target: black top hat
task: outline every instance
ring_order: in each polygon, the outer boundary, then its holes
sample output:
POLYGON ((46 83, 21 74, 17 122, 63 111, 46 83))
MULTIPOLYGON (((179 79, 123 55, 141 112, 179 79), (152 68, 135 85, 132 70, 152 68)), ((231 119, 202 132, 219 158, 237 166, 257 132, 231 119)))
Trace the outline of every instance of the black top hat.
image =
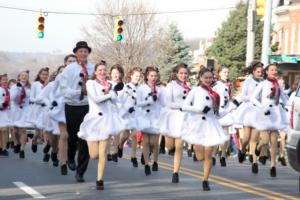
POLYGON ((83 41, 78 41, 80 42, 77 42, 76 46, 73 50, 73 53, 76 53, 78 49, 83 48, 88 49, 89 53, 91 53, 92 49, 88 46, 87 42, 83 41))

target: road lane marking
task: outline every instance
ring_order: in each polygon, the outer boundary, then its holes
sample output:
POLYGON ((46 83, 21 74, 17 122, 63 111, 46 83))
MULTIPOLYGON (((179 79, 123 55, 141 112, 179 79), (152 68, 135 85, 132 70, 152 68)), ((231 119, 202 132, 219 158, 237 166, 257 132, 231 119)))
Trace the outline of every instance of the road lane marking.
MULTIPOLYGON (((217 180, 220 181, 229 182, 229 183, 238 185, 242 187, 252 187, 250 188, 259 191, 263 193, 267 193, 266 192, 273 195, 280 196, 283 198, 293 199, 300 199, 297 197, 291 196, 276 192, 263 188, 262 188, 248 184, 237 181, 230 179, 225 178, 223 177, 212 175, 210 175, 210 179, 212 178, 217 180)), ((197 175, 197 174, 201 173, 202 176, 203 174, 203 173, 198 171, 182 167, 181 166, 181 170, 188 171, 186 172, 192 173, 197 175)), ((161 164, 161 165, 165 165, 171 168, 173 168, 173 166, 167 163, 159 162, 157 162, 161 164)))
MULTIPOLYGON (((296 200, 300 199, 300 198, 294 196, 286 195, 282 193, 275 192, 267 189, 258 187, 248 184, 218 176, 212 175, 211 174, 209 180, 223 186, 232 188, 259 196, 264 197, 268 199, 276 200, 283 199, 296 200)), ((191 176, 196 178, 203 179, 203 173, 199 171, 194 170, 182 167, 180 169, 180 173, 191 176)), ((167 163, 162 162, 158 162, 158 163, 160 167, 168 170, 173 171, 173 165, 171 165, 167 163)), ((128 155, 124 155, 124 159, 130 160, 131 157, 128 155)))
MULTIPOLYGON (((217 183, 217 184, 232 188, 260 196, 270 199, 283 199, 298 200, 299 198, 292 196, 287 195, 269 190, 260 188, 255 186, 240 182, 231 180, 232 179, 227 179, 222 177, 214 176, 210 176, 209 181, 217 183)), ((180 169, 180 173, 191 176, 201 179, 203 179, 203 173, 200 173, 196 171, 185 168, 180 169)), ((173 167, 168 166, 170 165, 165 165, 165 163, 163 163, 159 162, 160 166, 166 167, 164 168, 166 169, 173 170, 173 167)))
POLYGON ((22 182, 13 182, 13 183, 26 193, 31 196, 35 199, 42 199, 46 198, 46 197, 42 195, 38 192, 32 188, 22 182))
MULTIPOLYGON (((254 195, 263 197, 267 199, 274 200, 282 200, 282 198, 275 197, 268 195, 270 194, 259 193, 255 191, 248 188, 246 188, 240 187, 230 183, 220 181, 213 179, 211 179, 210 177, 209 182, 213 182, 226 187, 245 192, 246 193, 254 194, 254 195)), ((203 179, 203 176, 199 175, 197 175, 184 171, 180 171, 181 174, 183 174, 199 179, 203 179)), ((172 170, 171 168, 164 166, 159 166, 164 169, 172 170)))

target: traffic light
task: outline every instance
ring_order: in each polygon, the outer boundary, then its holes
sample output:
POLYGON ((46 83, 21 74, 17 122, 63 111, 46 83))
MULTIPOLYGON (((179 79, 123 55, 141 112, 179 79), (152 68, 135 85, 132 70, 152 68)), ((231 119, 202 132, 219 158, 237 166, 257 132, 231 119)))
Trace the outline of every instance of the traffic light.
POLYGON ((123 27, 124 22, 121 17, 117 17, 114 22, 114 41, 119 42, 123 39, 122 33, 123 31, 122 25, 123 27))
POLYGON ((257 1, 256 6, 256 15, 262 17, 264 16, 265 10, 265 0, 257 0, 256 3, 257 1))
POLYGON ((38 18, 37 33, 37 37, 40 39, 44 38, 44 27, 45 17, 43 16, 39 16, 38 18))

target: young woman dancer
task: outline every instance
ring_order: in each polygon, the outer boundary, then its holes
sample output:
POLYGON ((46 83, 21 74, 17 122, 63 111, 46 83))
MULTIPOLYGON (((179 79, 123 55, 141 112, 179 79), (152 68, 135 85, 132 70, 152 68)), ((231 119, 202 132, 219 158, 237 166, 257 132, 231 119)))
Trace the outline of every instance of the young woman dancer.
POLYGON ((106 79, 107 74, 105 64, 101 63, 95 66, 94 77, 90 80, 87 81, 87 90, 89 106, 89 111, 80 126, 80 130, 78 134, 79 137, 87 141, 89 153, 91 159, 98 159, 98 175, 96 185, 97 190, 103 190, 104 186, 103 179, 106 161, 106 150, 109 137, 113 136, 118 134, 125 129, 125 123, 118 114, 118 110, 116 105, 116 101, 117 97, 116 91, 112 90, 111 85, 106 79))
MULTIPOLYGON (((39 102, 38 103, 37 99, 41 92, 43 88, 47 85, 49 74, 49 68, 44 68, 40 69, 36 77, 34 82, 32 83, 30 97, 30 104, 31 109, 29 113, 28 114, 28 122, 29 122, 34 125, 35 129, 35 133, 33 138, 32 139, 32 144, 31 148, 34 153, 38 152, 37 151, 37 141, 41 136, 43 128, 42 116, 46 111, 45 107, 46 107, 45 103, 39 102)), ((47 134, 44 134, 44 138, 46 146, 45 145, 44 152, 44 158, 43 160, 47 162, 49 160, 49 156, 48 152, 50 148, 50 147, 47 140, 47 134)))
POLYGON ((260 151, 262 147, 270 143, 271 143, 271 166, 270 173, 271 177, 276 177, 276 154, 277 146, 278 130, 286 130, 286 123, 287 119, 285 119, 286 115, 282 115, 281 106, 279 103, 280 99, 285 105, 287 101, 287 97, 285 95, 276 78, 278 73, 277 64, 269 64, 265 69, 265 80, 258 84, 251 98, 251 102, 258 107, 256 115, 255 127, 260 133, 260 140, 255 150, 256 156, 260 156, 260 151))
POLYGON ((182 158, 183 150, 183 142, 181 138, 182 132, 182 128, 184 123, 184 119, 186 115, 182 110, 182 106, 184 101, 189 93, 190 89, 186 82, 188 78, 188 68, 186 64, 182 63, 173 68, 173 73, 171 78, 172 82, 168 83, 166 88, 165 88, 164 92, 166 92, 165 97, 165 103, 167 107, 161 114, 158 125, 161 134, 165 135, 165 141, 167 149, 172 152, 175 151, 174 160, 174 166, 172 180, 173 183, 179 183, 179 175, 178 175, 182 158))
POLYGON ((67 165, 68 143, 68 133, 66 128, 66 124, 65 111, 64 106, 65 106, 63 93, 62 92, 59 86, 59 80, 61 76, 59 76, 63 71, 66 66, 62 65, 55 71, 50 79, 53 79, 53 85, 52 96, 53 98, 50 103, 50 107, 48 113, 49 117, 53 120, 54 123, 58 123, 59 133, 60 134, 59 139, 59 144, 58 142, 59 148, 59 162, 61 170, 61 175, 67 175, 68 173, 67 165))
POLYGON ((5 75, 0 75, 0 156, 8 156, 9 154, 7 150, 7 144, 9 140, 9 127, 11 123, 11 119, 10 100, 10 92, 8 86, 8 78, 7 74, 3 74, 5 75))
MULTIPOLYGON (((110 70, 110 80, 111 86, 113 90, 118 90, 118 95, 120 92, 120 90, 122 90, 124 86, 123 80, 124 76, 124 71, 120 64, 116 64, 112 66, 110 70)), ((113 160, 114 162, 118 162, 118 153, 119 151, 118 146, 120 138, 120 134, 113 137, 111 137, 112 141, 112 144, 109 143, 108 146, 108 160, 113 160), (112 152, 111 150, 112 148, 112 152)), ((120 103, 118 100, 117 103, 118 108, 120 108, 120 103)))
POLYGON ((238 155, 239 162, 241 163, 245 160, 246 148, 249 144, 250 155, 252 158, 252 173, 258 173, 258 169, 257 160, 255 153, 255 149, 259 136, 259 132, 254 128, 256 109, 250 99, 256 87, 263 79, 262 77, 263 73, 263 64, 258 61, 253 61, 249 67, 244 71, 249 74, 250 74, 243 83, 241 96, 242 104, 237 109, 234 113, 235 119, 235 123, 243 126, 243 137, 238 155))
POLYGON ((60 68, 55 72, 51 75, 49 82, 42 90, 40 94, 37 98, 37 102, 42 103, 46 105, 46 112, 44 112, 42 116, 43 126, 43 130, 46 135, 47 135, 47 139, 52 149, 51 154, 51 159, 53 163, 53 166, 57 167, 59 163, 58 156, 57 157, 58 151, 58 144, 60 132, 59 127, 57 120, 53 120, 49 115, 51 112, 53 108, 52 102, 57 100, 57 99, 61 97, 56 97, 56 93, 59 88, 58 87, 58 81, 55 81, 56 76, 59 72, 60 68))
POLYGON ((123 152, 123 146, 125 142, 129 137, 131 134, 132 138, 132 147, 131 160, 133 167, 138 167, 137 156, 136 158, 137 139, 137 135, 136 131, 142 130, 143 129, 147 127, 149 127, 149 125, 148 121, 143 121, 145 122, 138 121, 137 109, 138 109, 136 104, 137 102, 137 92, 139 85, 142 70, 139 68, 133 68, 128 74, 130 82, 125 85, 123 90, 122 91, 119 96, 119 101, 121 102, 120 113, 121 117, 126 121, 127 127, 128 130, 125 130, 120 136, 120 142, 118 146, 118 156, 122 158, 123 152))
MULTIPOLYGON (((216 83, 216 84, 213 88, 213 90, 217 92, 219 94, 220 98, 220 112, 222 113, 226 112, 229 113, 219 119, 220 123, 225 131, 229 134, 229 127, 234 124, 234 119, 232 113, 228 111, 233 110, 234 106, 232 99, 232 95, 233 89, 232 83, 229 80, 229 68, 227 67, 222 67, 219 71, 219 79, 216 83)), ((221 145, 221 155, 220 162, 222 167, 226 167, 226 157, 227 151, 229 147, 229 143, 228 141, 221 145)))
POLYGON ((159 136, 158 121, 163 104, 163 96, 162 91, 160 87, 156 85, 158 78, 159 73, 156 67, 150 66, 146 68, 144 77, 146 82, 138 88, 137 93, 137 106, 140 108, 138 113, 139 119, 143 119, 143 121, 149 121, 151 125, 147 128, 141 130, 143 137, 143 152, 145 164, 145 174, 150 176, 151 172, 149 164, 150 156, 150 148, 153 153, 153 160, 152 171, 158 171, 158 167, 159 143, 159 136))
POLYGON ((70 55, 65 56, 64 61, 64 66, 66 66, 72 63, 76 62, 76 55, 72 54, 68 54, 70 55))
POLYGON ((28 123, 27 119, 27 115, 30 110, 29 100, 30 98, 30 90, 29 75, 29 71, 22 71, 18 76, 18 81, 16 85, 12 86, 11 91, 11 98, 12 120, 12 125, 17 128, 15 128, 15 148, 14 152, 19 153, 19 157, 22 159, 26 158, 25 157, 25 147, 27 135, 26 134, 26 128, 29 128, 33 126, 32 124, 28 123))
POLYGON ((220 101, 220 97, 210 86, 213 80, 213 74, 208 68, 202 68, 199 74, 199 79, 200 83, 198 87, 193 88, 189 93, 183 105, 183 109, 189 113, 185 122, 185 131, 183 135, 182 134, 182 139, 190 144, 194 144, 195 151, 197 160, 204 160, 204 167, 203 190, 206 191, 211 190, 208 181, 209 176, 212 166, 212 158, 215 145, 220 145, 227 141, 229 137, 227 133, 225 133, 218 120, 220 101))

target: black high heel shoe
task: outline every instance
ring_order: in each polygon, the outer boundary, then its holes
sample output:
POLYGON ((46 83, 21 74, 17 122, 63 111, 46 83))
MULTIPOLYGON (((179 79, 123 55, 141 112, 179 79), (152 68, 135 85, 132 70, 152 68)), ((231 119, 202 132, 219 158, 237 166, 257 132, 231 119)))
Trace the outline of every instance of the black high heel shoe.
POLYGON ((67 175, 68 173, 67 165, 65 164, 61 166, 61 175, 67 175))
POLYGON ((177 173, 173 173, 172 179, 172 183, 179 183, 179 174, 177 173))
POLYGON ((258 172, 258 167, 257 163, 253 163, 252 166, 252 173, 257 174, 258 172))
POLYGON ((100 181, 96 181, 96 189, 99 190, 104 190, 104 184, 103 180, 98 180, 100 181))
POLYGON ((158 171, 158 163, 156 162, 154 162, 152 166, 152 171, 158 171))
POLYGON ((131 158, 131 160, 133 167, 138 167, 138 163, 137 158, 131 158))
POLYGON ((226 167, 227 166, 226 162, 226 158, 225 157, 221 157, 220 160, 221 167, 226 167))
POLYGON ((210 187, 208 181, 203 181, 202 186, 203 184, 203 190, 206 191, 210 191, 210 187))
POLYGON ((274 168, 273 166, 270 170, 270 176, 272 177, 276 177, 277 175, 275 166, 274 168))
POLYGON ((145 165, 145 172, 146 176, 150 175, 151 174, 151 170, 149 165, 145 165))

